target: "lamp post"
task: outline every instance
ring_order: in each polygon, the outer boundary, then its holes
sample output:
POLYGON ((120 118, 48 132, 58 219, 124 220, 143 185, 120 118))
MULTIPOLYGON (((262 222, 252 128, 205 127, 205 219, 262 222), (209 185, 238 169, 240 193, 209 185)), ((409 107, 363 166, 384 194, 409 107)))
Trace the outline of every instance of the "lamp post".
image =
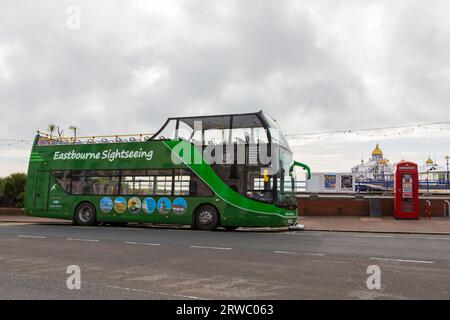
POLYGON ((429 194, 429 172, 437 169, 433 166, 435 165, 431 166, 431 168, 426 171, 427 173, 427 194, 429 194))
POLYGON ((73 137, 75 143, 77 139, 77 129, 79 129, 75 126, 73 125, 69 127, 69 130, 73 130, 74 138, 73 137))
POLYGON ((446 179, 445 186, 446 184, 446 189, 448 189, 449 175, 449 161, 450 157, 447 154, 446 158, 445 156, 447 169, 446 174, 446 179))

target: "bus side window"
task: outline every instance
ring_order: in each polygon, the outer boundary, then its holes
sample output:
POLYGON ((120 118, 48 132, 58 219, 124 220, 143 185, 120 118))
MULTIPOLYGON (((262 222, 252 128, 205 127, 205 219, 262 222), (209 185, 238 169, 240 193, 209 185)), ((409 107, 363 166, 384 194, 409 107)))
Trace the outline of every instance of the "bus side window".
POLYGON ((156 194, 159 195, 171 195, 172 187, 172 176, 166 175, 160 175, 156 177, 156 194))
POLYGON ((55 171, 54 170, 53 175, 57 182, 66 193, 70 193, 71 177, 71 172, 69 171, 55 171))
POLYGON ((189 196, 190 194, 190 176, 188 171, 183 169, 179 169, 181 170, 175 170, 175 174, 174 179, 175 177, 174 184, 174 194, 175 196, 180 195, 189 196))
POLYGON ((254 199, 271 203, 273 200, 272 189, 273 191, 273 179, 269 176, 267 181, 264 180, 264 176, 261 173, 259 168, 257 169, 249 170, 247 173, 247 184, 246 191, 246 196, 254 199))
POLYGON ((190 191, 189 191, 191 196, 202 196, 204 197, 213 196, 214 193, 212 191, 198 176, 193 173, 191 173, 190 185, 189 187, 190 191))
POLYGON ((85 178, 83 177, 74 177, 72 178, 71 193, 74 194, 82 194, 82 192, 84 184, 82 180, 80 180, 85 178))
POLYGON ((132 193, 133 185, 133 177, 129 176, 122 176, 121 184, 121 188, 120 193, 123 195, 127 195, 132 193))
POLYGON ((197 190, 198 186, 196 181, 194 180, 190 180, 189 187, 189 195, 192 196, 197 196, 197 190))
POLYGON ((115 176, 74 176, 72 179, 72 194, 76 194, 95 195, 118 195, 118 190, 119 178, 115 176))

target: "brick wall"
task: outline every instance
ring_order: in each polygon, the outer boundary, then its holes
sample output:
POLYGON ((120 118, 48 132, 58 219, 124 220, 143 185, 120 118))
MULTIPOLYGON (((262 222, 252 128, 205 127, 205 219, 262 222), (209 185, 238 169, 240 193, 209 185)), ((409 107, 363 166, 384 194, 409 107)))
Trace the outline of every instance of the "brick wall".
MULTIPOLYGON (((366 198, 362 199, 333 197, 335 198, 298 198, 298 214, 302 216, 370 216, 369 199, 366 198)), ((439 217, 444 217, 444 200, 440 199, 428 199, 431 201, 432 209, 432 216, 439 217)), ((393 216, 393 198, 381 198, 381 211, 383 216, 393 216)), ((420 215, 424 217, 424 209, 425 199, 419 199, 420 215)))
POLYGON ((22 208, 14 208, 4 207, 0 207, 0 215, 24 215, 24 209, 22 208))

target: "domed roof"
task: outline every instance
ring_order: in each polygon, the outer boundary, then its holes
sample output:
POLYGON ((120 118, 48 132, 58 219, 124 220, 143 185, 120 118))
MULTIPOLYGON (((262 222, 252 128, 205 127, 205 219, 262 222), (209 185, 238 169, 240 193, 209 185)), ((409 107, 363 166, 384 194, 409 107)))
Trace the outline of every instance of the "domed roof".
POLYGON ((373 156, 378 155, 382 156, 383 154, 382 150, 379 148, 379 144, 377 143, 375 148, 372 153, 373 156))
POLYGON ((426 165, 428 166, 432 166, 434 164, 433 160, 429 157, 426 161, 426 165))

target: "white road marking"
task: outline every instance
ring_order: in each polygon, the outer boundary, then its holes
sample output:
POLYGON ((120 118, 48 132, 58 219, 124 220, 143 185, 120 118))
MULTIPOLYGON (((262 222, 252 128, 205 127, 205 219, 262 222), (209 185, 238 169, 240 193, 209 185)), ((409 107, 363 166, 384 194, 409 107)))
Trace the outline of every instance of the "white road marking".
POLYGON ((371 260, 390 261, 401 262, 421 263, 426 264, 433 264, 436 262, 430 261, 413 260, 403 259, 385 258, 370 257, 371 260))
POLYGON ((28 235, 18 235, 19 238, 28 238, 41 239, 45 239, 48 237, 44 236, 40 236, 28 235))
POLYGON ((138 245, 154 246, 160 246, 160 244, 156 243, 147 243, 131 242, 125 242, 125 244, 138 245))
POLYGON ((425 238, 428 240, 450 240, 450 238, 437 237, 433 238, 431 237, 429 238, 425 238))
POLYGON ((191 248, 204 249, 221 250, 232 250, 232 248, 226 247, 217 247, 201 246, 197 246, 193 245, 195 246, 188 246, 191 248))
POLYGON ((274 251, 274 253, 283 254, 290 254, 294 255, 298 254, 305 255, 322 256, 325 256, 325 254, 319 253, 305 253, 299 252, 287 251, 283 251, 278 250, 274 251))
POLYGON ((72 238, 68 238, 65 240, 72 241, 79 241, 94 242, 98 242, 101 240, 93 239, 84 239, 72 238))
MULTIPOLYGON (((130 291, 137 292, 162 295, 168 296, 179 297, 186 299, 192 299, 205 300, 207 299, 195 296, 186 295, 155 291, 134 288, 124 287, 117 286, 104 283, 93 283, 84 281, 82 284, 87 285, 99 287, 106 287, 114 289, 130 291)), ((56 279, 54 279, 47 277, 38 275, 34 275, 19 273, 6 273, 12 275, 32 278, 39 279, 43 279, 48 281, 52 281, 56 279)))
POLYGON ((388 235, 353 235, 354 237, 358 237, 375 238, 394 238, 394 236, 388 235))
POLYGON ((274 253, 285 254, 297 254, 297 252, 285 251, 280 251, 276 250, 278 251, 274 251, 274 253))
POLYGON ((88 285, 101 286, 105 286, 114 289, 124 290, 129 291, 145 293, 156 294, 170 296, 176 297, 180 297, 186 299, 190 299, 205 300, 207 299, 195 296, 176 294, 163 292, 153 291, 141 289, 133 288, 123 287, 101 283, 94 283, 84 282, 82 283, 88 285))
POLYGON ((325 254, 317 253, 303 253, 306 255, 321 256, 325 256, 325 254))

